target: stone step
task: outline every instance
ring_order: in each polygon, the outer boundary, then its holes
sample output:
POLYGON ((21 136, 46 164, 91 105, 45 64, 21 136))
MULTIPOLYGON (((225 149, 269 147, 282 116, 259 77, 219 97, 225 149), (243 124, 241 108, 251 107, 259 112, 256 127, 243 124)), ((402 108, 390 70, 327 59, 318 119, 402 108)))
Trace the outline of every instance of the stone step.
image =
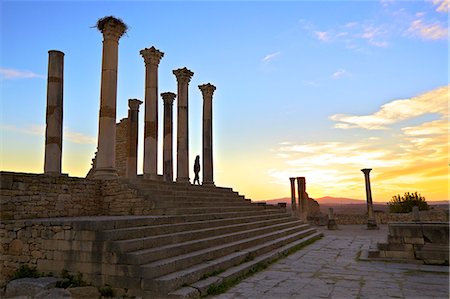
POLYGON ((230 233, 222 235, 209 237, 201 239, 197 239, 179 243, 171 244, 159 247, 141 250, 128 253, 125 255, 127 259, 126 263, 135 264, 143 264, 152 262, 157 260, 164 259, 214 246, 246 239, 251 238, 256 242, 259 237, 273 237, 294 232, 303 228, 296 226, 302 222, 300 221, 293 221, 293 222, 278 224, 260 228, 230 233))
POLYGON ((164 295, 185 285, 189 285, 194 283, 211 273, 224 270, 248 263, 254 263, 255 265, 261 261, 256 257, 260 254, 267 254, 272 251, 272 255, 278 256, 282 246, 289 244, 290 248, 294 246, 294 242, 308 236, 308 233, 311 234, 315 231, 311 230, 310 232, 302 231, 275 239, 269 240, 265 243, 256 245, 245 250, 232 253, 210 261, 201 263, 188 268, 153 279, 142 278, 142 290, 151 292, 156 295, 164 295))
MULTIPOLYGON (((176 215, 195 214, 199 214, 224 213, 236 212, 247 211, 253 211, 259 209, 266 209, 262 206, 252 206, 232 205, 234 206, 220 207, 185 207, 163 208, 157 208, 152 210, 152 215, 176 215)), ((267 209, 274 208, 276 207, 267 207, 267 209)))
POLYGON ((220 200, 221 201, 215 200, 213 201, 205 199, 199 200, 175 200, 170 199, 166 200, 151 200, 146 202, 152 202, 152 206, 156 209, 170 208, 174 208, 207 207, 219 207, 242 206, 250 206, 251 204, 250 202, 244 201, 230 200, 226 201, 220 200))
MULTIPOLYGON (((281 229, 276 233, 269 233, 252 237, 245 239, 219 245, 211 247, 166 259, 160 260, 141 266, 142 276, 146 278, 151 278, 161 276, 190 267, 194 265, 213 260, 232 253, 234 252, 243 251, 250 247, 255 248, 259 244, 265 244, 265 247, 260 248, 266 248, 270 241, 286 235, 290 235, 294 232, 303 231, 305 235, 310 233, 314 230, 308 229, 306 225, 299 226, 295 229, 290 228, 281 229)), ((257 255, 262 254, 262 252, 254 249, 252 254, 257 255)))
POLYGON ((236 278, 244 275, 253 269, 258 265, 265 265, 281 257, 283 257, 294 248, 297 248, 322 237, 322 234, 316 232, 288 244, 256 257, 248 261, 232 267, 216 275, 205 278, 171 292, 166 296, 169 298, 195 298, 207 296, 209 287, 213 286, 217 286, 223 283, 228 282, 236 278))
POLYGON ((237 224, 242 225, 254 222, 269 221, 279 219, 289 219, 290 216, 285 213, 277 213, 279 214, 260 215, 241 217, 222 219, 200 221, 186 222, 182 223, 141 226, 116 229, 103 231, 98 234, 98 239, 114 241, 119 240, 127 240, 139 238, 143 238, 149 236, 154 236, 166 234, 197 230, 205 228, 211 228, 223 227, 237 224))

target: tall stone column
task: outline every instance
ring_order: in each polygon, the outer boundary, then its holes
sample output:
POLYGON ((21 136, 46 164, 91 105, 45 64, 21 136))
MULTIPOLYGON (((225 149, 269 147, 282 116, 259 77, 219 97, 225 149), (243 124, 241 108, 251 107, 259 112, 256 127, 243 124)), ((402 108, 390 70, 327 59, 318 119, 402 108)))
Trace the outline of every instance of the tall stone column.
POLYGON ((298 191, 299 211, 300 216, 303 221, 307 222, 307 217, 308 211, 306 193, 306 182, 305 177, 297 177, 298 191))
POLYGON ((99 20, 97 28, 103 33, 103 44, 102 63, 101 84, 100 106, 99 121, 98 144, 97 158, 96 160, 97 166, 94 175, 94 179, 106 179, 117 178, 117 171, 115 167, 116 121, 117 85, 118 50, 119 38, 127 31, 127 26, 120 20, 113 17, 107 17, 99 20))
POLYGON ((173 182, 173 102, 177 94, 171 92, 161 93, 164 103, 164 112, 163 149, 163 175, 164 181, 173 182))
POLYGON ((178 93, 177 122, 177 176, 176 181, 182 183, 189 183, 189 150, 188 127, 188 85, 194 73, 186 68, 176 69, 178 70, 173 70, 173 74, 176 76, 178 84, 177 93, 178 93))
POLYGON ((295 179, 297 178, 291 177, 293 178, 288 178, 290 179, 291 193, 291 207, 293 212, 295 213, 296 211, 296 204, 295 187, 295 179))
POLYGON ((207 84, 199 85, 199 89, 201 90, 203 98, 203 151, 202 155, 203 167, 203 178, 202 185, 210 185, 214 186, 213 173, 213 147, 212 124, 212 100, 213 94, 216 89, 217 88, 213 85, 209 83, 207 84))
POLYGON ((144 157, 143 166, 144 178, 149 179, 157 179, 158 145, 158 66, 162 57, 165 54, 154 47, 150 48, 146 48, 140 51, 140 53, 144 59, 146 71, 145 74, 145 104, 144 127, 144 157))
POLYGON ((138 141, 138 121, 139 107, 142 103, 142 101, 135 99, 129 99, 128 102, 129 107, 128 114, 128 126, 127 149, 126 177, 130 179, 137 179, 137 163, 138 141))
POLYGON ((64 62, 64 53, 56 50, 49 50, 47 88, 47 99, 46 122, 45 148, 44 171, 45 174, 54 175, 61 175, 62 145, 63 123, 63 84, 64 62))
POLYGON ((368 217, 367 228, 370 229, 378 229, 374 215, 373 210, 372 198, 370 182, 370 171, 373 169, 362 169, 361 171, 364 173, 365 179, 366 194, 367 204, 367 209, 368 217))

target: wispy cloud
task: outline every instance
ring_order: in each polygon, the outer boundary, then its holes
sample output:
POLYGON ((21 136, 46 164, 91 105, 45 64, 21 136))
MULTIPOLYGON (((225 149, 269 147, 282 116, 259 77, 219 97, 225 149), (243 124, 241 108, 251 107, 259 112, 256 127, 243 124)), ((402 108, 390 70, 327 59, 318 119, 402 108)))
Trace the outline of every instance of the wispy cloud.
POLYGON ((349 75, 349 72, 347 70, 343 69, 340 69, 338 70, 331 75, 331 78, 335 80, 340 79, 344 77, 349 75))
MULTIPOLYGON (((447 170, 448 166, 447 155, 449 147, 447 134, 449 129, 448 113, 443 112, 446 105, 441 97, 450 90, 444 87, 401 102, 395 100, 379 109, 386 115, 391 112, 393 121, 395 112, 406 112, 400 116, 418 115, 417 110, 422 109, 442 114, 439 120, 427 121, 414 126, 408 126, 395 130, 384 131, 376 134, 383 137, 369 135, 370 131, 363 137, 356 138, 353 136, 345 142, 332 140, 317 142, 304 142, 288 141, 281 143, 274 152, 282 163, 279 167, 273 167, 266 172, 275 183, 286 185, 289 177, 298 176, 306 176, 308 185, 308 190, 312 190, 314 196, 332 195, 364 199, 364 185, 363 176, 360 169, 368 167, 375 169, 371 172, 372 180, 372 191, 376 201, 388 200, 394 195, 398 193, 417 191, 425 195, 427 199, 441 200, 447 198, 446 189, 448 175, 447 170), (422 102, 430 101, 429 106, 424 106, 422 102), (433 106, 440 106, 434 110, 429 108, 433 106), (407 109, 408 105, 412 108, 407 109)), ((342 133, 341 138, 346 134, 342 133)))
POLYGON ((333 115, 329 118, 339 123, 335 124, 335 128, 341 129, 362 128, 372 130, 380 130, 387 129, 387 125, 393 124, 397 122, 426 114, 435 113, 442 115, 448 115, 449 86, 446 86, 409 99, 395 100, 381 106, 380 110, 370 115, 357 116, 341 114, 333 115))
POLYGON ((433 3, 436 7, 437 5, 436 11, 438 12, 447 13, 449 11, 450 5, 450 0, 432 0, 433 3))
POLYGON ((281 52, 277 51, 279 52, 272 53, 265 56, 262 60, 262 62, 266 62, 266 63, 271 61, 280 56, 281 54, 281 52))
POLYGON ((14 79, 19 79, 40 78, 45 78, 45 76, 43 75, 37 74, 31 71, 25 70, 21 70, 6 68, 0 68, 0 73, 1 79, 5 80, 14 79))
MULTIPOLYGON (((22 134, 44 136, 45 134, 45 125, 31 125, 23 127, 20 127, 12 125, 0 125, 0 131, 7 131, 14 132, 22 134)), ((69 129, 65 129, 63 133, 63 139, 70 142, 80 144, 96 144, 96 138, 91 136, 76 132, 72 131, 69 129)))
POLYGON ((411 34, 417 35, 424 39, 429 40, 440 40, 447 39, 448 35, 448 28, 444 28, 440 23, 433 23, 429 24, 425 23, 422 19, 417 19, 412 22, 408 30, 408 32, 413 33, 411 34))
POLYGON ((323 42, 329 42, 331 39, 330 33, 325 31, 315 31, 314 33, 317 39, 323 42))

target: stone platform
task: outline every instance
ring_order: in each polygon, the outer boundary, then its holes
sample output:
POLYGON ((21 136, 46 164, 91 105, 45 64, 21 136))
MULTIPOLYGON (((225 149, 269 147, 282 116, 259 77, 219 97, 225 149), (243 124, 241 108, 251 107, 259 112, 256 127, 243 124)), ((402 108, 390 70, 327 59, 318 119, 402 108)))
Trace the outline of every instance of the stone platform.
POLYGON ((216 299, 231 299, 258 298, 263 299, 308 298, 334 298, 338 299, 365 298, 400 298, 423 299, 434 298, 443 299, 449 298, 449 268, 445 266, 371 261, 362 261, 358 258, 362 250, 367 249, 374 244, 385 241, 388 233, 387 225, 380 225, 380 230, 366 230, 364 225, 340 225, 338 230, 329 231, 325 228, 317 228, 324 234, 324 238, 305 248, 272 265, 265 270, 248 278, 221 295, 210 297, 216 299))
MULTIPOLYGON (((94 196, 86 197, 83 208, 84 213, 97 213, 99 206, 107 215, 80 215, 73 217, 4 220, 0 223, 3 236, 2 274, 13 270, 22 264, 37 266, 37 271, 59 273, 64 269, 72 273, 81 272, 85 280, 99 287, 107 284, 119 288, 131 290, 130 294, 145 298, 188 297, 198 297, 207 294, 210 286, 222 283, 244 274, 257 266, 281 257, 287 252, 320 238, 321 234, 289 213, 282 207, 255 204, 228 188, 198 186, 142 180, 105 182, 89 185, 82 179, 73 182, 75 187, 69 184, 64 185, 66 194, 70 195, 66 202, 74 205, 83 202, 83 188, 89 188, 94 196), (90 210, 89 200, 94 198, 97 204, 90 210), (76 196, 77 202, 70 200, 76 196)), ((48 209, 61 207, 57 212, 62 216, 65 211, 58 203, 58 197, 54 197, 54 208, 44 190, 52 190, 51 186, 59 186, 61 182, 39 176, 28 176, 24 179, 13 176, 2 190, 13 210, 15 199, 26 200, 27 204, 32 205, 34 196, 43 204, 47 202, 48 209)))

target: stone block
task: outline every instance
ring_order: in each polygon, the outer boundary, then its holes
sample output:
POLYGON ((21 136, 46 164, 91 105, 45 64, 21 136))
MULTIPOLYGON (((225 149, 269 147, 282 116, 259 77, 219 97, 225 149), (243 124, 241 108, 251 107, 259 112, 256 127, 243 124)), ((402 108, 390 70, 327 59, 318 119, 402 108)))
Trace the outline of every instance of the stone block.
POLYGON ((414 252, 410 251, 385 251, 385 255, 387 258, 406 259, 415 259, 414 252))
POLYGON ((411 244, 415 245, 424 244, 424 238, 422 237, 403 237, 403 242, 406 244, 411 244))
POLYGON ((45 290, 44 290, 38 293, 33 299, 54 299, 56 298, 61 299, 59 298, 63 299, 65 298, 70 299, 72 298, 71 294, 68 290, 61 288, 51 288, 53 289, 45 290))
POLYGON ((18 255, 22 254, 23 249, 24 245, 22 241, 19 239, 15 239, 9 244, 8 249, 8 254, 11 255, 18 255))
POLYGON ((69 291, 73 299, 97 299, 101 296, 97 288, 92 286, 85 286, 87 287, 82 287, 68 288, 67 291, 69 291))
POLYGON ((420 224, 406 223, 392 223, 390 224, 389 225, 389 235, 393 236, 394 237, 422 237, 423 233, 422 232, 422 227, 420 224))
POLYGON ((8 283, 5 293, 5 297, 26 296, 34 297, 35 296, 42 291, 55 287, 56 283, 60 279, 52 277, 42 277, 40 278, 27 278, 17 279, 12 281, 8 283))

